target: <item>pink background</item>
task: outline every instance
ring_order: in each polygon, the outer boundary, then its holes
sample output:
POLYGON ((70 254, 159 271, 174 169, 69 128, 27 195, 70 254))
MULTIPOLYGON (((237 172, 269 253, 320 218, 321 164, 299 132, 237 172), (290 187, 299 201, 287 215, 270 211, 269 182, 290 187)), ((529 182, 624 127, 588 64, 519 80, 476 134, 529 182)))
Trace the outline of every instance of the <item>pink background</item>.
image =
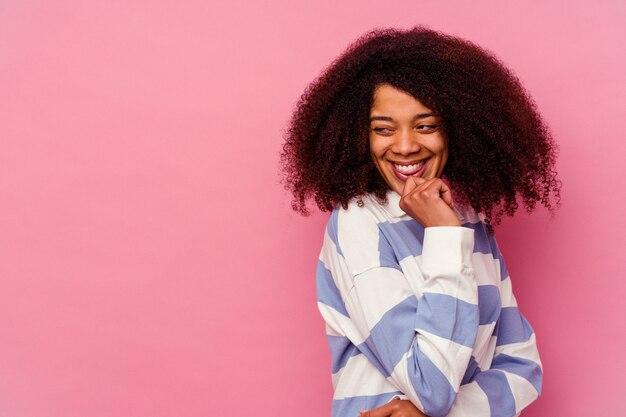
POLYGON ((625 281, 617 262, 623 258, 625 225, 626 61, 626 3, 622 1, 517 2, 329 1, 214 2, 210 1, 0 1, 0 415, 14 417, 73 416, 327 416, 331 406, 330 358, 315 301, 314 269, 327 214, 303 218, 290 211, 289 198, 278 183, 278 159, 284 126, 302 89, 347 45, 366 30, 379 26, 407 27, 420 23, 470 39, 497 53, 522 79, 550 124, 561 148, 558 168, 563 182, 563 208, 554 221, 543 210, 528 218, 523 212, 497 229, 522 309, 534 326, 545 369, 544 394, 523 416, 620 415, 623 411, 626 335, 625 281))

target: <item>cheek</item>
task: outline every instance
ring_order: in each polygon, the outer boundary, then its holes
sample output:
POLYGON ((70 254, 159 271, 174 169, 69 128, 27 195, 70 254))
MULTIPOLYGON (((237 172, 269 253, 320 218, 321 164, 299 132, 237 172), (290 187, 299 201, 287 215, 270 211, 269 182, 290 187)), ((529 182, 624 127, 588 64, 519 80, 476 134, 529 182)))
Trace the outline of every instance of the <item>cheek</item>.
POLYGON ((372 159, 376 160, 381 154, 381 147, 379 142, 374 140, 370 137, 369 146, 370 154, 372 158, 372 159))
POLYGON ((433 142, 430 149, 434 152, 443 156, 447 156, 448 152, 448 147, 445 138, 441 137, 440 137, 433 141, 433 142))
POLYGON ((448 155, 448 147, 444 145, 442 147, 441 145, 439 152, 438 152, 442 157, 443 159, 447 159, 448 155))
POLYGON ((383 152, 381 148, 380 143, 377 145, 370 141, 370 154, 372 162, 374 166, 379 173, 384 176, 383 169, 384 164, 381 159, 383 152))

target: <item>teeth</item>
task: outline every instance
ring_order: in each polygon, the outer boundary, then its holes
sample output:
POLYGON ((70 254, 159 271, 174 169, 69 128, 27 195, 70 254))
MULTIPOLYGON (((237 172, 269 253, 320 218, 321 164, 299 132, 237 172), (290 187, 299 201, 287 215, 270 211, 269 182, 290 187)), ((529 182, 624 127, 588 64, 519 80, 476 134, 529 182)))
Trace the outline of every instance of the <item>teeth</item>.
POLYGON ((408 173, 413 172, 420 168, 423 165, 424 161, 420 161, 419 163, 410 165, 402 165, 394 164, 395 168, 399 171, 403 173, 408 173))

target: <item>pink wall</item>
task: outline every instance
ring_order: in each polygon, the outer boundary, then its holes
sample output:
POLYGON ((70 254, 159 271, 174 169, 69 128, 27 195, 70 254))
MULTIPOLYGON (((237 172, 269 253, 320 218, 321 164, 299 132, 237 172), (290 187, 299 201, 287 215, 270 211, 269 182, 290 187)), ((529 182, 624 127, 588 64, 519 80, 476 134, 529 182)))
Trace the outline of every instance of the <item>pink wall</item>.
POLYGON ((212 2, 28 0, 0 2, 0 398, 0 415, 13 417, 74 416, 328 416, 331 392, 329 355, 314 295, 314 268, 326 215, 303 218, 290 212, 289 198, 278 184, 277 165, 283 127, 302 89, 353 39, 375 26, 408 27, 420 23, 471 39, 494 51, 517 72, 537 101, 561 146, 559 169, 564 183, 562 212, 553 222, 542 212, 528 218, 523 213, 497 230, 514 282, 518 300, 536 330, 545 370, 544 395, 523 414, 527 417, 552 416, 620 415, 624 387, 626 335, 625 281, 619 273, 626 208, 624 156, 626 149, 626 60, 624 52, 626 9, 624 1, 537 2, 536 8, 525 2, 397 2, 330 1, 212 2))

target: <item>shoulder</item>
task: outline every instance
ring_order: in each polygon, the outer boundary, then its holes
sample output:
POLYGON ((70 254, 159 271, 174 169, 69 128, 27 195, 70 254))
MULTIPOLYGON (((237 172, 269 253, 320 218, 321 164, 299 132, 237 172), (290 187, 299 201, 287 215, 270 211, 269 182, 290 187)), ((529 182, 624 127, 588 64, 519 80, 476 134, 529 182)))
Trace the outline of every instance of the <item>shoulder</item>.
POLYGON ((381 219, 377 212, 377 203, 368 194, 350 201, 346 208, 338 206, 333 210, 327 222, 326 231, 328 237, 334 244, 338 253, 344 258, 349 268, 354 274, 377 265, 379 257, 379 249, 380 231, 379 226, 381 219))
POLYGON ((362 235, 369 232, 370 233, 378 230, 378 223, 380 222, 375 213, 375 204, 368 194, 360 197, 352 199, 345 208, 340 205, 337 205, 328 219, 326 228, 328 233, 334 240, 341 241, 349 241, 358 239, 358 235, 362 235))
POLYGON ((478 213, 470 206, 456 205, 455 210, 458 216, 462 223, 475 224, 480 223, 484 223, 485 219, 483 213, 478 213))
POLYGON ((459 206, 455 208, 463 226, 474 230, 474 252, 477 252, 487 254, 491 253, 495 258, 499 258, 500 254, 495 237, 493 232, 490 233, 485 222, 485 215, 481 212, 477 212, 470 206, 459 206))

